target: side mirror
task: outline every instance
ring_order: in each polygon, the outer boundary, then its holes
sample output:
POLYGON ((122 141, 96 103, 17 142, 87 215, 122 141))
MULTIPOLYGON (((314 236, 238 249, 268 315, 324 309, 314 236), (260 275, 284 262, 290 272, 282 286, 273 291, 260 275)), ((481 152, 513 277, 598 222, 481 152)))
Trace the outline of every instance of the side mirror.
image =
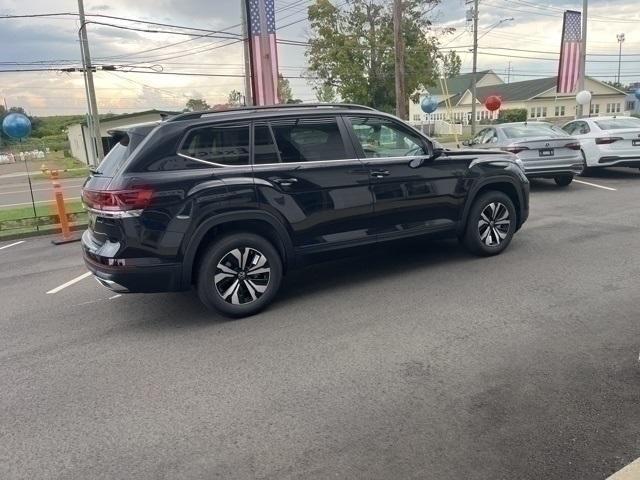
POLYGON ((420 157, 412 159, 409 163, 410 168, 419 168, 425 164, 426 162, 430 162, 435 160, 441 156, 442 156, 445 150, 441 148, 434 148, 431 155, 427 157, 420 157))
POLYGON ((462 143, 462 145, 466 146, 470 146, 472 145, 472 141, 470 140, 464 140, 462 143))

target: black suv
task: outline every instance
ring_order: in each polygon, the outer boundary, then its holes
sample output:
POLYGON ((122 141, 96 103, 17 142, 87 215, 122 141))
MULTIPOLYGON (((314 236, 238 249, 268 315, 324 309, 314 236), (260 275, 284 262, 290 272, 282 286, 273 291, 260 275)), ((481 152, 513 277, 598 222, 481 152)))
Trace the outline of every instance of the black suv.
POLYGON ((446 150, 397 118, 363 106, 338 104, 238 108, 221 112, 186 113, 155 123, 137 125, 109 132, 115 145, 83 186, 82 198, 89 213, 89 226, 82 238, 85 262, 99 282, 117 292, 152 292, 189 290, 194 283, 204 304, 229 316, 245 316, 259 311, 275 298, 284 273, 309 254, 428 234, 456 234, 471 252, 481 255, 494 255, 504 250, 528 216, 529 183, 513 155, 504 152, 446 150))

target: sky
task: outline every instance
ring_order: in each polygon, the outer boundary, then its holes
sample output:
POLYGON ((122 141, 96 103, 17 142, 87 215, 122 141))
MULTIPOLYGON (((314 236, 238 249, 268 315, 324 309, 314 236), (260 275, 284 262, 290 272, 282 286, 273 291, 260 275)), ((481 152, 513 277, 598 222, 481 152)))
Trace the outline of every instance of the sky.
MULTIPOLYGON (((227 38, 203 38, 126 30, 91 22, 87 26, 93 64, 115 64, 148 71, 144 73, 98 71, 95 75, 99 112, 120 114, 150 109, 182 110, 188 98, 203 98, 210 104, 225 103, 229 92, 234 89, 244 92, 242 45, 227 38), (207 74, 216 76, 173 75, 166 73, 207 74)), ((55 71, 9 73, 1 70, 44 68, 79 65, 78 18, 61 16, 54 18, 0 19, 0 95, 9 107, 20 106, 35 116, 86 113, 86 99, 82 74, 55 71)), ((581 10, 582 0, 480 0, 478 69, 492 69, 506 80, 515 81, 555 75, 562 27, 562 10, 567 9, 581 10)), ((241 33, 241 0, 85 0, 85 13, 137 18, 142 24, 90 16, 91 21, 149 29, 147 22, 157 22, 226 32, 220 36, 233 37, 241 33)), ((618 67, 618 45, 616 34, 625 32, 621 71, 622 83, 640 82, 640 11, 635 0, 589 0, 588 56, 587 73, 602 80, 615 80, 618 67)), ((433 32, 443 48, 455 48, 463 61, 462 72, 471 71, 472 55, 469 50, 473 37, 465 15, 465 0, 443 0, 433 12, 433 32), (455 28, 454 33, 444 34, 445 28, 455 28)), ((306 41, 310 34, 305 11, 313 0, 275 0, 278 37, 287 40, 306 41)), ((306 66, 303 47, 279 44, 280 72, 289 78, 294 96, 305 101, 315 101, 313 88, 304 77, 306 66)), ((77 0, 1 0, 0 16, 77 12, 77 0)), ((342 4, 344 0, 333 0, 335 4, 342 4)))

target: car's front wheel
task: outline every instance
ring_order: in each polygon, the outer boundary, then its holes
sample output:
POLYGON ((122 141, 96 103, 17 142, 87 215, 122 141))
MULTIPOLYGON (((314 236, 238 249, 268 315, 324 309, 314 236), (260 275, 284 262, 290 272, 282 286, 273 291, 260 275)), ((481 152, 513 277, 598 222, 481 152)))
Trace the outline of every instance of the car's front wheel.
POLYGON ((573 180, 573 175, 560 175, 562 176, 558 176, 554 177, 554 180, 557 185, 563 187, 567 186, 571 184, 573 180))
POLYGON ((236 317, 248 316, 256 313, 268 305, 274 298, 279 288, 282 277, 282 261, 275 247, 266 238, 250 233, 233 233, 220 238, 210 245, 203 257, 199 267, 197 282, 198 296, 206 306, 219 311, 227 316, 236 317))
POLYGON ((516 229, 517 220, 516 211, 512 200, 504 193, 497 191, 490 191, 484 193, 476 199, 470 210, 464 235, 463 242, 467 249, 476 255, 487 256, 499 254, 509 245, 516 229))

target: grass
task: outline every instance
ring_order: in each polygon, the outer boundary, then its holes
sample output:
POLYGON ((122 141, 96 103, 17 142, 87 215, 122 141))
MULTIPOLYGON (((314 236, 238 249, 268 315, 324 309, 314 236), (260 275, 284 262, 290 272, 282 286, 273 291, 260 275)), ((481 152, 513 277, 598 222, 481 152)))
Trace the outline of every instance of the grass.
MULTIPOLYGON (((0 222, 4 222, 13 220, 30 219, 34 218, 33 206, 23 206, 25 207, 7 208, 0 208, 0 222)), ((36 204, 36 217, 46 217, 57 214, 54 202, 46 204, 36 204)), ((84 209, 80 200, 73 200, 65 202, 65 210, 67 214, 83 212, 84 209)), ((0 230, 3 230, 1 224, 0 226, 0 230)))

